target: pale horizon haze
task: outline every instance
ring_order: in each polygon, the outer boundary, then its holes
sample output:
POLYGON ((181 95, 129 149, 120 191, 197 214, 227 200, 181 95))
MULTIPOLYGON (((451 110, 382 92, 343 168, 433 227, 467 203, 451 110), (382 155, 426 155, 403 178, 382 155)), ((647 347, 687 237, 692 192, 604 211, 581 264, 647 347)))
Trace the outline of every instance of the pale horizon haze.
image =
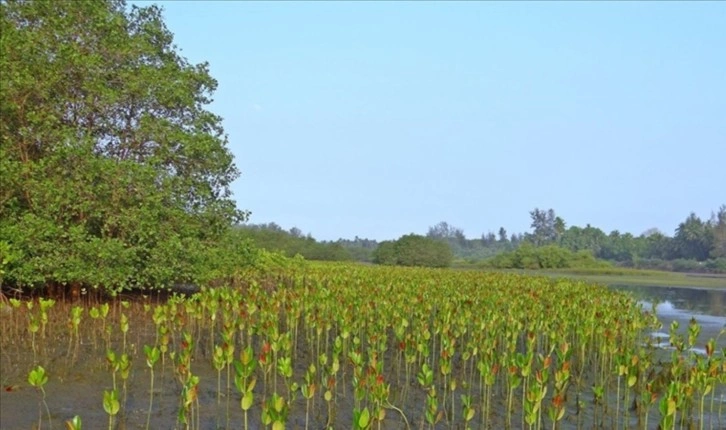
POLYGON ((474 238, 503 226, 510 234, 530 231, 530 210, 553 208, 568 224, 639 234, 652 227, 670 235, 692 211, 705 220, 726 201, 726 2, 234 2, 130 2, 142 6, 157 3, 163 7, 165 21, 182 55, 193 63, 207 62, 219 85, 209 110, 221 116, 241 176, 231 187, 239 208, 251 211, 250 223, 274 222, 287 229, 296 227, 320 240, 360 237, 386 241, 410 233, 426 234, 428 228, 444 220, 474 238))

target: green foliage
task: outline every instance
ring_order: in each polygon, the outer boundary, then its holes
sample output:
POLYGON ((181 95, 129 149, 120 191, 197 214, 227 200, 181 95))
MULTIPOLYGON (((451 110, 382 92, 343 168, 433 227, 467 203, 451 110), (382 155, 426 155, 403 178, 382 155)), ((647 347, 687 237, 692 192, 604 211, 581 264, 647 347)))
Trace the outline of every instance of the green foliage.
POLYGON ((707 260, 713 244, 713 232, 709 224, 703 221, 692 212, 685 221, 679 224, 674 238, 676 245, 679 257, 686 259, 692 258, 700 261, 707 260))
POLYGON ((717 213, 713 215, 709 223, 712 230, 712 246, 710 253, 711 258, 718 259, 726 259, 726 205, 721 205, 717 213))
POLYGON ((513 251, 500 254, 489 260, 485 261, 484 266, 489 267, 507 269, 547 269, 570 268, 587 268, 608 267, 611 265, 605 261, 597 260, 589 251, 580 251, 574 252, 558 246, 552 245, 540 247, 536 247, 530 244, 524 244, 513 251))
POLYGON ((401 237, 396 241, 392 241, 382 242, 373 253, 374 263, 386 265, 416 266, 425 267, 449 267, 453 259, 453 254, 450 247, 444 242, 413 234, 409 234, 401 237))
POLYGON ((426 236, 428 238, 444 242, 450 247, 455 259, 471 262, 483 260, 501 252, 512 249, 517 243, 516 236, 512 234, 512 241, 508 240, 507 234, 505 228, 500 228, 499 235, 499 240, 494 233, 489 233, 481 236, 481 239, 467 239, 464 234, 463 230, 442 221, 434 226, 430 227, 426 236))
POLYGON ((19 258, 18 253, 13 250, 10 245, 7 241, 0 241, 0 285, 1 287, 5 272, 5 267, 19 258))
POLYGON ((373 262, 373 251, 378 247, 378 242, 374 240, 360 238, 357 236, 352 240, 340 239, 335 242, 344 248, 350 254, 351 258, 355 261, 365 262, 369 263, 373 262))
POLYGON ((308 260, 335 261, 347 261, 352 260, 350 252, 339 243, 331 242, 318 242, 310 236, 303 236, 298 229, 294 228, 289 232, 284 230, 273 222, 269 224, 241 226, 235 229, 235 234, 260 248, 279 253, 288 257, 299 255, 308 260))
POLYGON ((726 257, 720 257, 722 258, 711 259, 706 261, 705 266, 717 273, 726 273, 726 257))
POLYGON ((597 228, 588 225, 584 228, 573 226, 564 232, 559 241, 559 245, 572 251, 589 250, 595 257, 616 262, 623 266, 663 270, 691 272, 719 272, 712 260, 726 255, 726 206, 721 206, 716 214, 712 215, 710 220, 705 221, 692 213, 678 226, 673 237, 667 236, 655 229, 651 229, 636 237, 629 233, 621 234, 617 229, 608 234, 597 228))
MULTIPOLYGON (((246 218, 230 198, 229 184, 238 176, 219 117, 205 109, 217 85, 205 64, 191 64, 178 54, 157 6, 127 8, 122 0, 83 2, 32 2, 12 0, 0 3, 0 68, 3 72, 0 101, 0 235, 17 257, 4 263, 4 282, 22 286, 43 286, 48 283, 81 284, 114 291, 135 286, 164 286, 176 282, 194 282, 208 278, 205 264, 224 253, 216 247, 232 221, 246 218)), ((249 245, 236 245, 245 256, 249 245)), ((231 245, 221 245, 226 252, 231 245)))
MULTIPOLYGON (((623 423, 638 420, 648 429, 648 412, 658 412, 657 399, 675 400, 668 413, 696 424, 721 411, 704 396, 722 391, 724 358, 716 339, 701 338, 695 319, 683 330, 672 324, 667 351, 655 346, 649 334, 661 327, 654 313, 644 311, 633 296, 577 280, 518 275, 512 273, 312 263, 301 269, 283 270, 272 277, 249 275, 247 288, 205 288, 193 295, 152 303, 133 300, 123 307, 139 347, 119 355, 105 348, 106 331, 96 323, 81 326, 80 338, 88 339, 84 358, 100 372, 108 361, 114 381, 126 362, 147 363, 150 386, 136 383, 128 398, 137 403, 144 393, 149 395, 148 414, 125 413, 126 389, 93 385, 94 377, 81 384, 97 394, 98 405, 83 412, 88 422, 98 423, 105 410, 110 427, 140 428, 146 419, 146 428, 199 427, 198 414, 209 417, 216 394, 219 418, 220 392, 237 404, 234 428, 302 427, 302 410, 312 427, 336 428, 372 428, 436 426, 461 429, 469 425, 485 428, 520 428, 525 420, 533 428, 556 428, 561 420, 574 427, 597 428, 603 422, 623 423), (165 408, 153 407, 155 377, 176 379, 182 386, 160 387, 167 404, 177 399, 179 423, 165 408), (217 370, 217 390, 201 378, 217 370), (219 378, 226 365, 226 387, 219 378), (247 424, 247 414, 253 417, 252 427, 247 424), (639 408, 630 407, 637 398, 639 408)), ((31 352, 25 318, 11 318, 1 341, 3 363, 14 363, 31 352)), ((55 357, 65 350, 68 331, 60 330, 40 340, 43 357, 55 357)), ((50 327, 63 323, 68 318, 68 307, 45 305, 50 327)), ((41 367, 29 374, 28 383, 41 389, 47 378, 41 367)), ((53 401, 59 411, 73 409, 73 400, 61 395, 53 401)), ((48 415, 47 427, 56 426, 69 415, 48 415)), ((104 324, 117 326, 118 311, 103 315, 104 324)), ((28 315, 36 314, 44 302, 28 301, 28 315)), ((605 273, 611 270, 584 270, 566 272, 605 273)))
POLYGON ((531 226, 534 232, 526 236, 527 240, 538 246, 557 242, 565 231, 565 223, 563 219, 555 215, 553 208, 546 211, 535 208, 530 214, 532 221, 531 226))

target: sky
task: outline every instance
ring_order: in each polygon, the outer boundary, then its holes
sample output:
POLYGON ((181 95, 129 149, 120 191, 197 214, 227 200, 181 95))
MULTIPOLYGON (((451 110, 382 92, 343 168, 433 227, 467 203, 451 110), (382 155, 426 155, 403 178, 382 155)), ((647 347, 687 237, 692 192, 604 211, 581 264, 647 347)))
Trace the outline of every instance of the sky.
POLYGON ((231 187, 239 208, 251 211, 250 224, 274 222, 287 229, 296 227, 320 240, 360 237, 386 241, 410 233, 426 234, 428 228, 444 220, 473 239, 503 226, 509 233, 530 231, 530 210, 552 208, 568 225, 591 226, 638 235, 652 227, 670 235, 691 211, 707 219, 726 199, 726 2, 508 2, 168 2, 159 3, 180 52, 192 63, 208 62, 219 86, 209 109, 224 118, 223 124, 241 176, 231 187))

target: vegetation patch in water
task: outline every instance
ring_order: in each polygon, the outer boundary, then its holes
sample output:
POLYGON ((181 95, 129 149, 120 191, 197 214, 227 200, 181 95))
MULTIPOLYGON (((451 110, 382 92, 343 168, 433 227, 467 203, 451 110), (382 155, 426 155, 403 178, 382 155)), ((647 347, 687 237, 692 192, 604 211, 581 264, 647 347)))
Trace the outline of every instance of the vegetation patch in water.
POLYGON ((79 305, 60 301, 10 299, 0 317, 6 330, 2 338, 2 428, 21 428, 82 419, 87 426, 159 428, 526 428, 723 428, 726 362, 714 339, 699 339, 699 327, 694 321, 683 336, 675 325, 668 334, 672 350, 657 349, 649 333, 659 326, 654 314, 640 308, 631 296, 579 281, 501 273, 362 266, 346 264, 319 264, 253 277, 234 287, 207 289, 187 297, 175 296, 163 302, 146 299, 79 305), (28 387, 28 375, 45 393, 48 411, 28 387))

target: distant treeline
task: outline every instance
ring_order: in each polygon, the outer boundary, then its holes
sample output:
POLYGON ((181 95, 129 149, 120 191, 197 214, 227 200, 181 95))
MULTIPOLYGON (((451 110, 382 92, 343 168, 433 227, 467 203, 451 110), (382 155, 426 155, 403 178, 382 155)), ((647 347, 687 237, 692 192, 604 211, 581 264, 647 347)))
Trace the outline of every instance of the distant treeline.
MULTIPOLYGON (((482 263, 488 267, 511 268, 550 268, 619 266, 660 270, 726 273, 726 204, 704 221, 693 212, 676 227, 673 237, 651 228, 638 236, 613 230, 609 234, 592 225, 567 227, 566 222, 551 209, 547 210, 534 209, 530 214, 532 220, 530 233, 510 234, 502 227, 495 233, 489 232, 478 238, 467 238, 462 230, 443 221, 429 228, 424 238, 447 244, 454 258, 443 260, 467 264, 482 263)), ((395 241, 380 242, 356 237, 351 240, 342 239, 332 242, 317 242, 309 235, 305 236, 296 228, 286 231, 275 223, 244 227, 245 235, 263 248, 280 251, 289 256, 299 254, 308 259, 323 260, 351 260, 389 264, 395 261, 408 261, 407 257, 392 256, 393 244, 400 242, 410 234, 395 241), (380 244, 386 244, 385 250, 378 251, 380 244)), ((416 240, 416 247, 424 242, 416 240)), ((406 242, 413 242, 409 237, 406 242)))
POLYGON ((726 272, 726 205, 722 205, 708 220, 703 220, 694 213, 689 214, 687 218, 676 227, 674 236, 670 237, 655 229, 651 229, 637 236, 615 230, 607 234, 598 228, 588 225, 584 228, 575 226, 565 229, 565 222, 551 210, 546 211, 536 209, 530 212, 532 219, 532 232, 524 235, 525 242, 538 246, 553 245, 575 252, 588 251, 596 258, 614 263, 621 266, 649 269, 702 272, 726 272))

